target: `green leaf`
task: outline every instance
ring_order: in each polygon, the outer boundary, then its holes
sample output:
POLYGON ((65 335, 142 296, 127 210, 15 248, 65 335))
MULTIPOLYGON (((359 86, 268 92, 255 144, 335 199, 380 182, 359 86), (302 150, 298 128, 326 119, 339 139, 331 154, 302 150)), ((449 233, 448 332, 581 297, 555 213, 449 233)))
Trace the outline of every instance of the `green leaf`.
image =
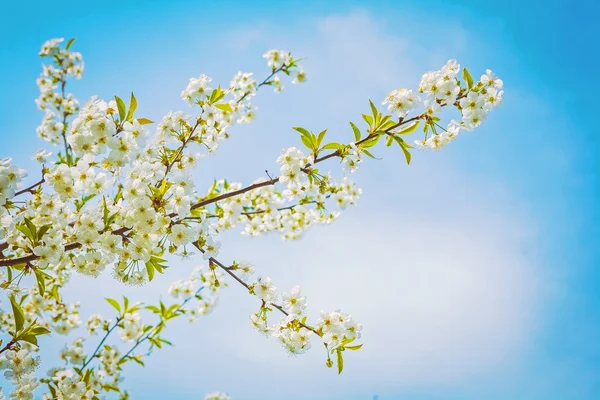
POLYGON ((341 373, 343 370, 344 365, 343 360, 342 352, 339 348, 337 351, 337 358, 338 374, 342 374, 341 373))
POLYGON ((36 277, 39 293, 42 297, 45 291, 45 277, 43 272, 36 268, 34 271, 36 277))
POLYGON ((141 360, 141 356, 129 356, 129 358, 137 363, 142 366, 145 366, 144 362, 141 360))
POLYGON ((398 134, 402 135, 406 134, 409 134, 415 131, 419 125, 420 123, 420 121, 416 121, 415 123, 404 128, 397 132, 395 133, 398 134))
POLYGON ((370 99, 369 101, 373 117, 373 121, 374 120, 376 125, 378 125, 379 121, 379 113, 376 107, 372 101, 370 99))
POLYGON ((37 230, 35 224, 32 223, 30 219, 25 217, 24 220, 25 223, 29 229, 32 233, 34 241, 35 242, 37 242, 38 237, 37 234, 37 230))
POLYGON ((358 127, 352 122, 350 122, 350 124, 353 130, 355 139, 356 142, 360 140, 361 136, 361 133, 358 127))
POLYGON ((362 149, 363 154, 364 153, 371 158, 379 160, 383 159, 382 158, 378 158, 372 155, 368 150, 364 149, 362 149))
POLYGON ((37 235, 37 239, 38 241, 42 239, 42 238, 51 227, 51 226, 49 223, 48 225, 44 225, 38 229, 37 235))
POLYGON ((377 135, 373 135, 373 136, 366 140, 360 145, 362 149, 363 148, 369 148, 375 146, 378 142, 381 136, 377 135))
POLYGON ((40 326, 36 326, 30 330, 29 333, 31 333, 33 335, 37 336, 49 334, 52 332, 50 330, 44 327, 40 326))
POLYGON ((120 394, 120 389, 116 386, 111 384, 105 383, 101 385, 105 392, 106 391, 113 390, 111 391, 119 392, 120 394))
POLYGON ((89 382, 91 375, 91 369, 87 369, 84 375, 82 380, 87 384, 89 384, 89 382))
POLYGON ((27 335, 21 335, 19 338, 19 340, 25 341, 35 345, 38 346, 38 344, 36 336, 29 334, 25 334, 27 335))
POLYGON ((71 38, 67 43, 65 47, 66 50, 70 50, 69 49, 76 39, 75 38, 71 38))
POLYGON ((402 150, 404 154, 408 165, 410 165, 411 159, 411 153, 403 146, 401 146, 402 150))
POLYGON ((215 107, 223 111, 228 112, 233 112, 233 110, 231 106, 229 104, 225 103, 219 103, 221 104, 216 104, 215 107))
POLYGON ((322 150, 337 150, 344 147, 344 145, 340 143, 334 142, 330 142, 332 143, 325 144, 322 148, 322 150))
POLYGON ((115 308, 118 313, 122 312, 121 311, 121 308, 119 303, 115 300, 111 298, 105 298, 106 301, 115 308))
POLYGON ((463 78, 467 84, 469 91, 473 86, 473 79, 470 74, 468 70, 465 68, 463 68, 463 78))
POLYGON ((293 127, 291 128, 297 131, 303 135, 307 135, 310 136, 310 132, 304 128, 300 127, 293 127))
POLYGON ((364 344, 358 344, 360 345, 349 346, 345 346, 345 349, 356 351, 360 349, 363 345, 364 344))
POLYGON ((137 108, 137 100, 132 91, 130 101, 129 108, 126 119, 127 121, 131 121, 133 119, 134 113, 137 108))
POLYGON ((326 129, 319 133, 317 140, 316 146, 318 149, 323 140, 327 131, 327 129, 326 129))
POLYGON ((153 280, 155 270, 153 261, 152 259, 145 263, 148 276, 148 280, 151 281, 153 280))
POLYGON ((115 95, 115 100, 117 104, 119 115, 120 120, 121 122, 125 121, 126 113, 126 107, 124 101, 119 97, 115 95))
POLYGON ((221 99, 225 96, 225 92, 220 88, 220 84, 216 89, 214 89, 209 98, 209 102, 211 105, 215 103, 221 99))
POLYGON ((152 311, 153 313, 160 314, 161 312, 161 311, 158 307, 150 305, 151 306, 146 306, 145 308, 152 311))
POLYGON ((309 149, 312 150, 314 149, 312 141, 304 135, 301 135, 301 140, 304 145, 309 149))
POLYGON ((15 296, 10 296, 10 300, 12 307, 14 317, 15 321, 15 328, 16 332, 18 332, 22 329, 24 325, 25 319, 23 311, 21 307, 16 301, 14 297, 15 296))
POLYGON ((23 233, 33 244, 35 241, 35 237, 34 235, 28 227, 22 224, 18 224, 14 226, 16 227, 16 229, 23 233))
POLYGON ((411 161, 411 154, 407 149, 412 147, 400 137, 396 136, 394 136, 394 140, 398 143, 402 150, 405 156, 408 165, 411 161))
POLYGON ((362 116, 366 123, 371 127, 373 123, 373 117, 370 116, 366 114, 363 114, 362 116))
POLYGON ((145 118, 137 118, 138 123, 141 125, 145 125, 155 123, 149 119, 145 118))

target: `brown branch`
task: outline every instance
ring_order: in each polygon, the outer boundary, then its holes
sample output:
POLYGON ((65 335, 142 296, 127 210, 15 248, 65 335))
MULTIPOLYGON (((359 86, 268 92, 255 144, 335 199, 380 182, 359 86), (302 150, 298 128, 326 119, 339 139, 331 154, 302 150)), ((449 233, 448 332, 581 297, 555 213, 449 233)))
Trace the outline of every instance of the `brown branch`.
POLYGON ((10 349, 17 343, 17 339, 13 338, 12 338, 10 342, 9 342, 1 349, 0 350, 0 354, 1 354, 6 351, 10 349))
MULTIPOLYGON (((191 211, 219 201, 239 195, 258 188, 274 185, 278 182, 280 177, 276 177, 266 181, 256 183, 240 189, 222 194, 196 203, 191 206, 191 211)), ((12 266, 33 261, 38 258, 35 254, 13 259, 0 259, 0 266, 12 266)), ((389 133, 392 130, 408 123, 423 118, 424 113, 406 120, 401 120, 396 124, 385 131, 389 133)), ((315 159, 313 165, 340 155, 339 151, 335 151, 322 157, 315 159)), ((81 247, 81 243, 72 243, 65 246, 65 251, 69 251, 81 247)), ((114 234, 122 235, 132 228, 123 227, 111 232, 114 234)), ((370 139, 376 135, 371 134, 355 143, 358 145, 363 143, 370 139)), ((176 212, 168 215, 170 218, 177 216, 176 212)), ((305 167, 304 171, 307 172, 305 167)))
POLYGON ((34 189, 39 186, 45 182, 43 176, 41 180, 39 181, 30 186, 15 193, 14 197, 16 197, 27 192, 29 192, 33 194, 33 189, 34 189))
MULTIPOLYGON (((231 269, 223 264, 213 257, 209 257, 209 261, 217 265, 244 287, 249 290, 249 286, 234 273, 233 273, 231 269)), ((296 320, 301 326, 313 332, 319 336, 321 335, 318 331, 311 327, 306 325, 299 320, 296 320)), ((289 313, 284 310, 282 306, 270 302, 270 305, 277 309, 286 316, 289 316, 289 313)), ((204 254, 205 250, 200 246, 198 242, 194 242, 193 245, 200 251, 204 254)), ((263 305, 265 304, 263 300, 263 305)))
MULTIPOLYGON (((273 185, 279 181, 279 177, 275 177, 270 180, 258 183, 253 184, 244 188, 234 191, 225 193, 218 196, 201 201, 191 206, 191 210, 193 210, 204 206, 210 204, 232 197, 236 196, 255 189, 267 186, 273 185)), ((170 216, 177 215, 175 214, 170 214, 170 216)))

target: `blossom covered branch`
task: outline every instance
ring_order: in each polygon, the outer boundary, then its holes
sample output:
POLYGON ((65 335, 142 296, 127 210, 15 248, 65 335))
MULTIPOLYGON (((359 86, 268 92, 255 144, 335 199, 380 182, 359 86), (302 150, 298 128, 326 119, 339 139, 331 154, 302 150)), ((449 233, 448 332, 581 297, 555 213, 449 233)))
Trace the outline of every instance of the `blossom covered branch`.
POLYGON ((0 347, 0 368, 14 385, 10 398, 32 398, 35 389, 44 384, 46 399, 95 399, 110 391, 125 399, 129 394, 122 386, 123 365, 132 362, 143 365, 143 359, 170 342, 162 335, 169 321, 185 315, 191 320, 212 311, 221 288, 232 278, 258 299, 258 310, 250 316, 251 324, 262 333, 276 338, 290 354, 301 354, 311 348, 311 338, 318 337, 327 351, 326 365, 343 372, 345 350, 360 350, 361 324, 343 311, 323 312, 315 323, 308 323, 306 299, 298 286, 281 295, 269 277, 254 278, 254 268, 250 262, 221 263, 218 258, 220 248, 219 233, 238 227, 248 237, 278 232, 286 240, 298 239, 310 226, 331 224, 348 206, 355 206, 362 192, 349 178, 384 138, 386 146, 398 145, 408 164, 412 160, 411 148, 439 150, 455 140, 461 131, 471 131, 483 122, 490 111, 501 103, 503 82, 488 70, 477 82, 452 59, 438 71, 424 73, 417 91, 396 88, 385 97, 386 114, 371 101, 368 113, 362 115, 365 127, 350 122, 350 138, 346 143, 327 142, 327 129, 315 133, 303 127, 294 127, 304 148, 288 147, 276 158, 280 175, 261 177, 249 184, 216 179, 206 191, 197 188, 191 173, 208 156, 214 155, 236 125, 252 122, 257 109, 252 101, 259 88, 272 87, 277 93, 283 89, 282 76, 291 76, 293 84, 307 80, 298 60, 287 51, 271 50, 265 54, 270 72, 258 83, 252 73, 238 72, 226 86, 214 85, 206 74, 190 80, 180 96, 192 109, 192 116, 181 111, 169 112, 152 129, 153 121, 138 115, 138 101, 132 93, 127 104, 119 95, 108 101, 93 97, 82 106, 66 89, 70 78, 80 79, 84 68, 81 54, 71 51, 73 40, 52 39, 43 45, 39 55, 48 61, 37 83, 41 91, 36 103, 45 114, 37 131, 39 137, 58 148, 56 155, 42 148, 32 157, 42 165, 42 179, 24 188, 25 171, 13 165, 10 158, 0 160, 0 286, 10 304, 10 310, 0 309, 0 326, 7 336, 5 345, 0 347), (106 299, 118 313, 113 322, 96 313, 84 323, 89 337, 103 333, 86 354, 86 338, 78 338, 61 351, 62 366, 51 369, 46 377, 36 378, 38 337, 49 334, 66 334, 81 327, 78 303, 68 303, 61 294, 74 273, 96 278, 109 267, 116 280, 133 286, 143 285, 168 267, 167 253, 190 257, 194 248, 201 252, 206 266, 195 269, 188 279, 174 282, 168 290, 180 303, 149 305, 106 299), (325 161, 338 159, 342 172, 322 171, 325 161), (106 344, 116 333, 127 348, 106 344), (269 320, 275 309, 283 315, 277 323, 269 320), (441 119, 453 111, 457 117, 444 124, 441 119), (423 137, 407 140, 420 129, 423 137))

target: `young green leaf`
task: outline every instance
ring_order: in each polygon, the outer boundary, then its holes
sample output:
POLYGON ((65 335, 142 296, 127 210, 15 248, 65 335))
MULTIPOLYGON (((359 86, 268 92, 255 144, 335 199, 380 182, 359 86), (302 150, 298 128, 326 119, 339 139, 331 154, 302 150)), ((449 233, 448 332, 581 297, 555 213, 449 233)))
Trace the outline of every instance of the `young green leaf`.
POLYGON ((402 150, 404 154, 408 165, 410 165, 411 159, 411 153, 403 146, 401 146, 402 150))
POLYGON ((317 140, 316 147, 316 148, 320 148, 319 147, 323 140, 327 131, 327 129, 326 129, 319 133, 317 140))
POLYGON ((151 281, 153 280, 155 270, 153 261, 152 259, 145 263, 148 276, 148 280, 151 281))
POLYGON ((52 332, 50 330, 44 327, 40 326, 36 326, 34 327, 28 332, 33 335, 37 336, 49 334, 52 332))
POLYGON ((420 123, 420 121, 416 121, 416 122, 404 128, 397 132, 395 133, 398 134, 402 135, 406 134, 409 134, 415 131, 419 125, 420 123))
POLYGON ((360 349, 363 345, 364 344, 358 344, 360 345, 349 346, 345 346, 345 349, 356 351, 360 349))
POLYGON ((312 150, 314 150, 314 146, 311 139, 313 139, 309 136, 305 135, 301 135, 301 140, 304 145, 309 149, 312 150))
POLYGON ((124 101, 119 97, 115 95, 115 100, 117 104, 119 114, 119 118, 121 122, 125 121, 126 117, 126 107, 124 101))
POLYGON ((132 91, 130 101, 129 108, 126 119, 127 121, 131 121, 133 118, 135 110, 136 112, 137 106, 137 101, 132 91))
POLYGON ((12 308, 15 322, 15 332, 19 332, 23 328, 25 320, 24 314, 22 309, 21 307, 17 302, 14 296, 10 296, 9 298, 11 303, 12 308))
POLYGON ((24 234, 31 242, 31 243, 35 243, 35 236, 27 226, 22 224, 16 224, 15 226, 17 230, 18 230, 24 234))
POLYGON ((34 271, 35 276, 37 281, 38 289, 40 296, 43 296, 45 291, 45 277, 43 272, 36 268, 34 271))
POLYGON ((337 351, 337 358, 338 374, 342 374, 341 373, 343 370, 344 364, 343 359, 342 352, 339 348, 337 351))
POLYGON ((144 125, 151 124, 154 122, 149 119, 145 118, 137 118, 137 120, 140 125, 144 125))
POLYGON ((219 103, 221 104, 216 104, 215 107, 221 109, 222 111, 229 112, 233 112, 233 110, 231 106, 229 104, 225 103, 219 103))
POLYGON ((75 38, 71 38, 67 43, 65 47, 66 51, 67 49, 68 51, 76 39, 75 38))
POLYGON ((322 150, 337 150, 344 147, 344 145, 340 143, 334 142, 330 142, 332 143, 325 144, 322 148, 322 150))
POLYGON ((24 334, 26 335, 21 335, 18 340, 22 340, 30 343, 36 346, 38 346, 38 344, 36 336, 29 334, 24 334))
POLYGON ((352 122, 350 122, 350 124, 352 128, 354 133, 355 141, 357 142, 359 141, 361 137, 361 133, 358 127, 352 122))
POLYGON ((34 242, 37 242, 38 240, 37 229, 35 225, 29 218, 25 217, 24 220, 25 223, 31 232, 33 237, 34 242))
POLYGON ((375 126, 378 126, 379 124, 380 114, 373 102, 370 99, 369 101, 373 117, 373 119, 375 126))
POLYGON ((365 141, 360 145, 362 149, 363 148, 369 148, 375 146, 379 140, 381 136, 377 135, 374 135, 365 141))
POLYGON ((121 308, 119 303, 115 300, 111 298, 105 298, 106 301, 115 308, 118 313, 122 312, 121 311, 121 308))
POLYGON ((372 155, 368 150, 364 149, 362 149, 362 152, 371 158, 378 160, 380 160, 383 158, 379 158, 372 155))
POLYGON ((463 78, 467 84, 469 91, 473 86, 474 82, 469 72, 466 68, 463 68, 463 78))
POLYGON ((304 128, 300 127, 292 127, 292 129, 293 129, 302 134, 302 135, 306 135, 310 136, 310 132, 304 128))

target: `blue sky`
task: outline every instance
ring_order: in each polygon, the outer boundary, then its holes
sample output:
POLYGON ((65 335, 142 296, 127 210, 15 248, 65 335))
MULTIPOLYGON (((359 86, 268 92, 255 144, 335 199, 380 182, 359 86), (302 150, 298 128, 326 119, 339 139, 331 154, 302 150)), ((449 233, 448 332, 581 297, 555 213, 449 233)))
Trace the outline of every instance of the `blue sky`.
MULTIPOLYGON (((104 98, 136 92, 142 114, 156 121, 169 110, 188 109, 178 97, 188 78, 204 73, 225 84, 237 70, 266 74, 262 53, 269 48, 282 48, 304 57, 309 80, 305 86, 289 87, 280 95, 267 92, 258 95, 259 115, 254 124, 238 128, 216 157, 204 161, 197 172, 199 183, 221 176, 247 183, 274 166, 279 149, 298 142, 290 127, 327 128, 341 140, 350 136, 346 122, 359 119, 368 98, 378 100, 395 87, 416 87, 421 72, 440 67, 448 58, 456 58, 477 76, 489 67, 505 81, 505 102, 478 131, 465 135, 442 153, 417 153, 408 168, 397 152, 379 150, 382 161, 370 161, 353 177, 365 191, 358 208, 347 211, 332 227, 310 230, 302 241, 282 244, 278 236, 248 240, 233 232, 222 237, 224 258, 248 258, 285 288, 298 283, 306 289, 312 311, 341 307, 365 322, 365 348, 346 361, 346 370, 340 378, 323 366, 319 350, 296 359, 287 357, 274 341, 265 341, 249 328, 247 316, 256 306, 238 286, 228 288, 214 314, 192 326, 182 322, 171 329, 170 339, 179 345, 155 355, 145 369, 131 367, 126 383, 136 398, 197 398, 212 390, 228 391, 237 399, 391 399, 595 399, 600 397, 600 282, 598 241, 600 141, 590 118, 597 106, 597 33, 594 29, 598 7, 590 1, 573 6, 564 2, 388 1, 190 2, 127 2, 118 3, 12 2, 0 18, 0 32, 5 39, 0 51, 0 157, 10 156, 23 167, 33 167, 28 155, 43 145, 34 135, 42 114, 34 107, 40 63, 37 53, 42 42, 51 37, 78 37, 74 49, 82 52, 87 65, 83 80, 70 87, 80 100, 96 94, 104 98)), ((96 281, 78 279, 71 296, 86 294, 91 299, 82 305, 83 313, 109 312, 101 298, 124 290, 107 276, 96 281)), ((168 273, 129 295, 150 301, 200 261, 174 261, 168 273)))

